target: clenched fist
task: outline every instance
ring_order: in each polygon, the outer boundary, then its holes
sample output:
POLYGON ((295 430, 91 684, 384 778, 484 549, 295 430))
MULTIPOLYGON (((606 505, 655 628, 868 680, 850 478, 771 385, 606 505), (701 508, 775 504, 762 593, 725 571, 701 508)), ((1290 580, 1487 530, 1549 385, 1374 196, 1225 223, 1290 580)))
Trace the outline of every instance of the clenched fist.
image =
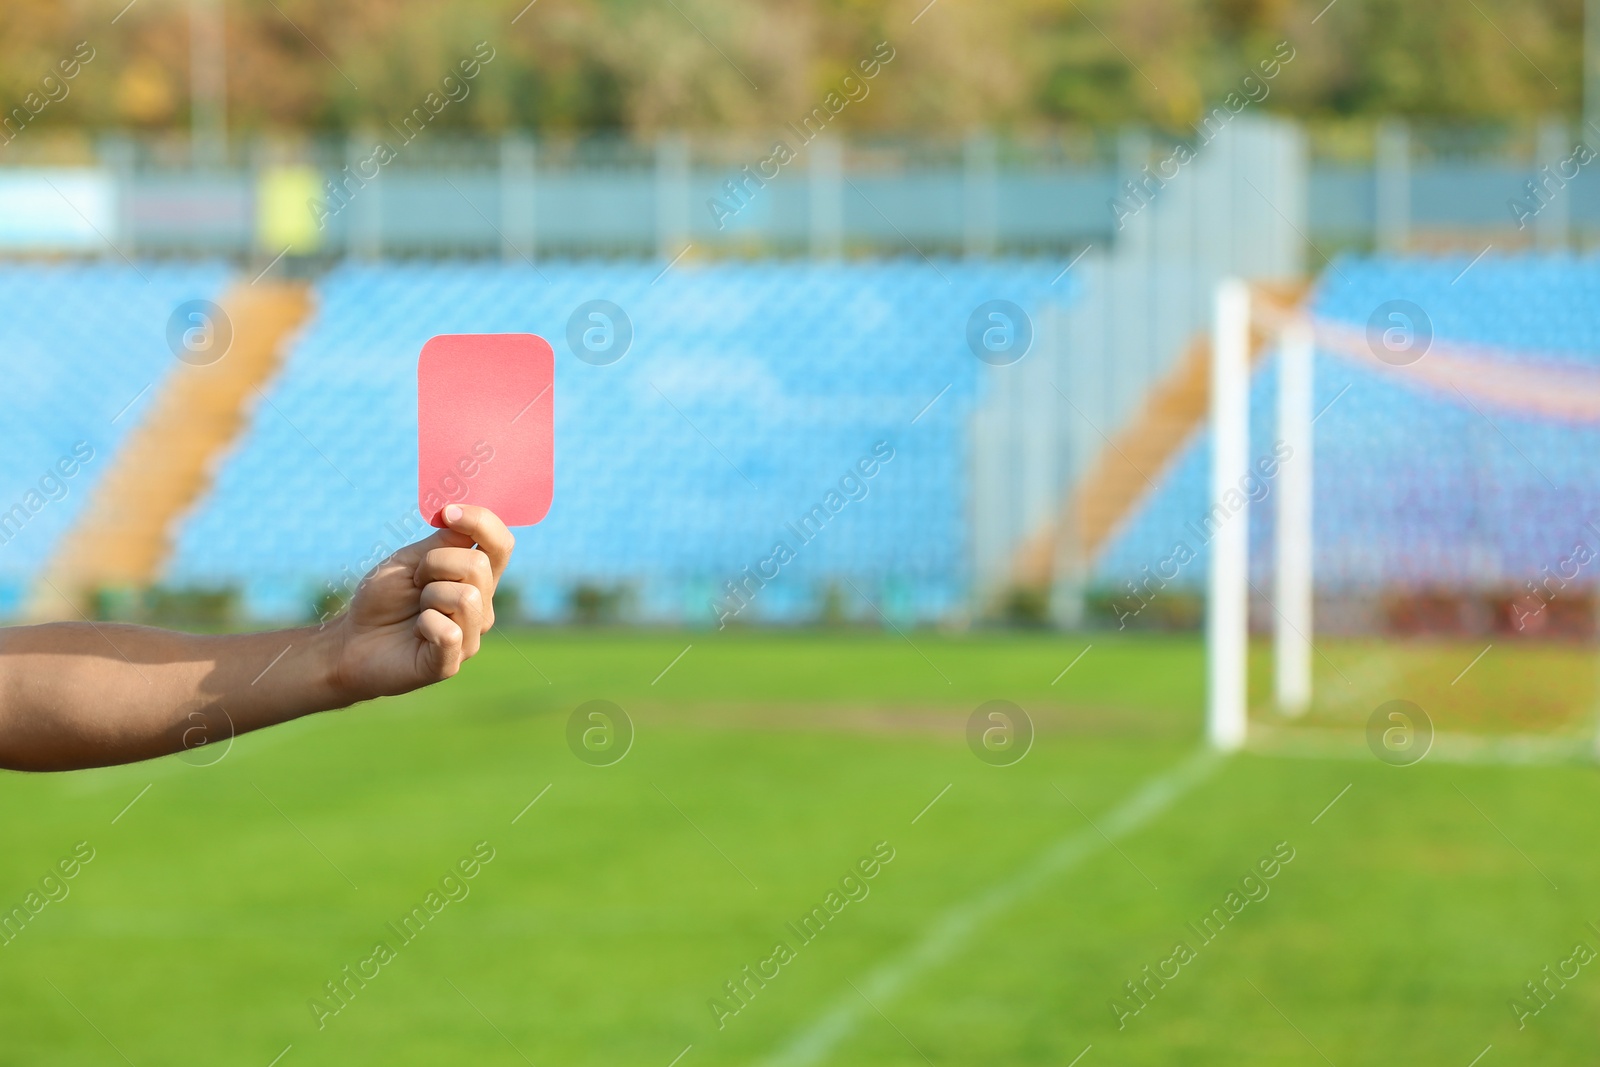
POLYGON ((358 586, 348 610, 331 623, 335 645, 335 684, 353 700, 403 693, 451 677, 479 650, 482 635, 494 624, 493 596, 513 550, 514 538, 505 525, 489 509, 468 505, 449 505, 443 512, 447 526, 427 538, 400 549, 377 566, 358 586))

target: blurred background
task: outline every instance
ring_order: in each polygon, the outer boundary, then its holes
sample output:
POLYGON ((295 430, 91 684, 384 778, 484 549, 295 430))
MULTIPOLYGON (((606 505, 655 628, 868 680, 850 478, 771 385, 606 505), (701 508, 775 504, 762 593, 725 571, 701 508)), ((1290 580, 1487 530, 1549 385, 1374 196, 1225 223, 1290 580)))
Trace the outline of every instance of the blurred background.
MULTIPOLYGON (((538 333, 556 351, 554 505, 519 541, 484 653, 447 687, 237 740, 201 728, 180 757, 109 771, 0 779, 0 1063, 562 1062, 646 1064, 1592 1062, 1600 870, 1585 842, 1600 710, 1595 563, 1600 556, 1600 259, 1600 3, 1358 0, 918 1, 569 0, 322 5, 293 0, 0 3, 0 369, 10 386, 0 484, 0 619, 116 621, 216 630, 311 624, 338 612, 368 567, 427 531, 417 509, 415 357, 437 333, 538 333)), ((429 491, 471 500, 469 473, 429 491)))

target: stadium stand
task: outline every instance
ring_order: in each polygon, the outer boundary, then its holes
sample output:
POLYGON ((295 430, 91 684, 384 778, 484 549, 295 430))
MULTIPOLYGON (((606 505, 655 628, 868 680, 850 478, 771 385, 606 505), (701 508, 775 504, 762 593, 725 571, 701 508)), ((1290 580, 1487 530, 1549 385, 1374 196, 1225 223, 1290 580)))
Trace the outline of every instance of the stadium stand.
MULTIPOLYGON (((1341 258, 1321 277, 1311 305, 1319 339, 1315 370, 1314 569, 1319 592, 1355 594, 1402 588, 1520 589, 1571 555, 1575 542, 1588 538, 1600 476, 1591 459, 1600 440, 1594 428, 1518 398, 1436 372, 1445 346, 1463 346, 1491 364, 1594 382, 1600 369, 1599 259, 1531 255, 1470 264, 1470 259, 1341 258), (1431 331, 1430 352, 1413 368, 1387 367, 1344 341, 1365 334, 1379 309, 1398 300, 1411 302, 1418 328, 1431 331)), ((1165 585, 1201 590, 1207 562, 1201 521, 1210 507, 1208 438, 1203 429, 1197 432, 1109 542, 1094 566, 1095 581, 1114 594, 1145 586, 1147 569, 1172 556, 1179 541, 1195 550, 1195 558, 1165 585)), ((1256 371, 1251 390, 1251 456, 1270 454, 1275 436, 1276 362, 1269 359, 1256 371)), ((1271 583, 1273 512, 1270 485, 1251 515, 1252 580, 1264 591, 1271 583)))
POLYGON ((222 264, 141 264, 0 264, 0 293, 7 311, 0 323, 0 371, 12 396, 24 399, 29 418, 15 411, 7 420, 7 461, 0 473, 0 616, 16 615, 61 538, 73 524, 126 437, 177 364, 167 340, 169 315, 184 300, 216 298, 229 276, 222 264))
MULTIPOLYGON (((1079 579, 1084 560, 1096 560, 1102 547, 1148 494, 1151 473, 1165 470, 1208 416, 1210 400, 1209 383, 1212 338, 1209 330, 1203 330, 1186 345, 1179 359, 1160 377, 1151 381, 1131 418, 1094 454, 1076 485, 1068 486, 1056 514, 1021 542, 1016 553, 1012 577, 1014 587, 1043 589, 1059 578, 1079 579)), ((1264 321, 1300 305, 1306 293, 1303 284, 1256 284, 1251 287, 1262 321, 1252 331, 1252 360, 1259 361, 1267 345, 1264 321)), ((1084 420, 1081 410, 1073 414, 1084 420)))
POLYGON ((852 603, 850 614, 872 614, 850 585, 894 619, 942 617, 963 606, 968 578, 969 418, 989 372, 963 342, 972 310, 989 299, 1008 299, 1031 311, 1072 297, 1071 279, 1051 287, 1052 270, 1027 261, 976 263, 908 259, 857 264, 766 263, 677 264, 546 262, 535 268, 472 262, 343 264, 321 279, 315 317, 217 474, 214 490, 183 523, 166 577, 169 584, 242 587, 248 612, 259 617, 302 617, 319 594, 346 586, 383 553, 424 532, 416 509, 415 360, 424 340, 439 333, 534 332, 556 348, 556 498, 545 522, 520 532, 510 580, 532 618, 556 617, 579 585, 631 589, 641 618, 713 622, 717 600, 743 621, 812 618, 832 587, 852 603), (610 300, 631 320, 631 348, 605 365, 578 359, 567 335, 580 304, 610 300), (795 554, 764 589, 747 575, 772 569, 779 540, 795 554), (855 473, 881 441, 894 453, 868 480, 855 473), (820 504, 819 532, 807 540, 795 535, 803 517, 820 504), (731 583, 743 585, 748 608, 729 598, 731 583))
POLYGON ((177 339, 186 365, 153 393, 155 400, 107 464, 88 507, 56 549, 25 613, 33 620, 73 619, 90 610, 101 593, 124 598, 155 584, 171 552, 174 526, 209 488, 213 459, 237 437, 250 402, 275 372, 283 352, 311 308, 307 282, 234 281, 212 308, 185 308, 179 315, 189 329, 177 339))

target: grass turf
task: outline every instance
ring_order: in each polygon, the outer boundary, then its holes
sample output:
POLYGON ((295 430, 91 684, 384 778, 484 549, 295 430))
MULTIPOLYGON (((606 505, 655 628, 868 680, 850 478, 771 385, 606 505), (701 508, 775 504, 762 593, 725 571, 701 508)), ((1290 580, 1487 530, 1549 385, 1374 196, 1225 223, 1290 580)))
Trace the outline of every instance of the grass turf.
MULTIPOLYGON (((1063 839, 1089 840, 1141 786, 1187 759, 1199 740, 1203 657, 1193 638, 885 635, 881 634, 525 634, 494 641, 455 683, 352 713, 322 716, 240 740, 214 767, 169 760, 84 774, 1 777, 0 907, 10 908, 81 840, 96 856, 0 953, 0 1063, 267 1064, 289 1045, 281 1065, 441 1062, 665 1065, 691 1044, 680 1065, 755 1063, 790 1044, 862 984, 1011 884, 1063 839), (991 698, 1028 707, 1040 729, 1034 751, 1010 768, 980 763, 963 737, 968 713, 991 698), (609 768, 580 763, 565 743, 568 713, 594 697, 625 707, 637 731, 632 751, 609 768), (788 930, 880 841, 896 850, 869 887, 806 945, 788 930), (390 928, 483 840, 495 858, 406 945, 390 928), (783 939, 796 955, 719 1030, 708 1002, 783 939), (309 1003, 382 940, 397 952, 321 1029, 309 1003)), ((1592 1061, 1600 975, 1586 965, 1519 1031, 1507 1001, 1583 942, 1600 949, 1600 866, 1584 837, 1600 788, 1592 769, 1232 758, 1144 826, 968 927, 942 962, 904 969, 904 986, 858 1010, 824 1063, 1068 1063, 1085 1048, 1120 1063, 1462 1062, 1493 1043, 1496 1056, 1554 1064, 1592 1061), (1296 856, 1210 945, 1188 931, 1279 841, 1296 856), (1197 953, 1121 1030, 1107 1003, 1184 939, 1197 953)), ((1531 662, 1497 647, 1477 665, 1478 689, 1438 688, 1480 721, 1531 662)), ((1433 681, 1433 665, 1463 667, 1478 649, 1430 647, 1372 675, 1433 681)), ((1361 646, 1323 648, 1348 673, 1373 660, 1361 646)), ((1539 669, 1592 672, 1585 649, 1539 669)))

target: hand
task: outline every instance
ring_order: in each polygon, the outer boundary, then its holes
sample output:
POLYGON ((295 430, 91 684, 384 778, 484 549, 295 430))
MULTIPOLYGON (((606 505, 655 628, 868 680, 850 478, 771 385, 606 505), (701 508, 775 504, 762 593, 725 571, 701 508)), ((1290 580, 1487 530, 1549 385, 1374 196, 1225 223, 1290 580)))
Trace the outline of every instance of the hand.
POLYGON ((352 701, 407 692, 456 675, 462 662, 477 653, 482 636, 494 623, 493 596, 513 550, 514 538, 498 517, 483 507, 451 504, 444 509, 445 528, 392 554, 361 581, 347 611, 333 622, 334 685, 352 701))

